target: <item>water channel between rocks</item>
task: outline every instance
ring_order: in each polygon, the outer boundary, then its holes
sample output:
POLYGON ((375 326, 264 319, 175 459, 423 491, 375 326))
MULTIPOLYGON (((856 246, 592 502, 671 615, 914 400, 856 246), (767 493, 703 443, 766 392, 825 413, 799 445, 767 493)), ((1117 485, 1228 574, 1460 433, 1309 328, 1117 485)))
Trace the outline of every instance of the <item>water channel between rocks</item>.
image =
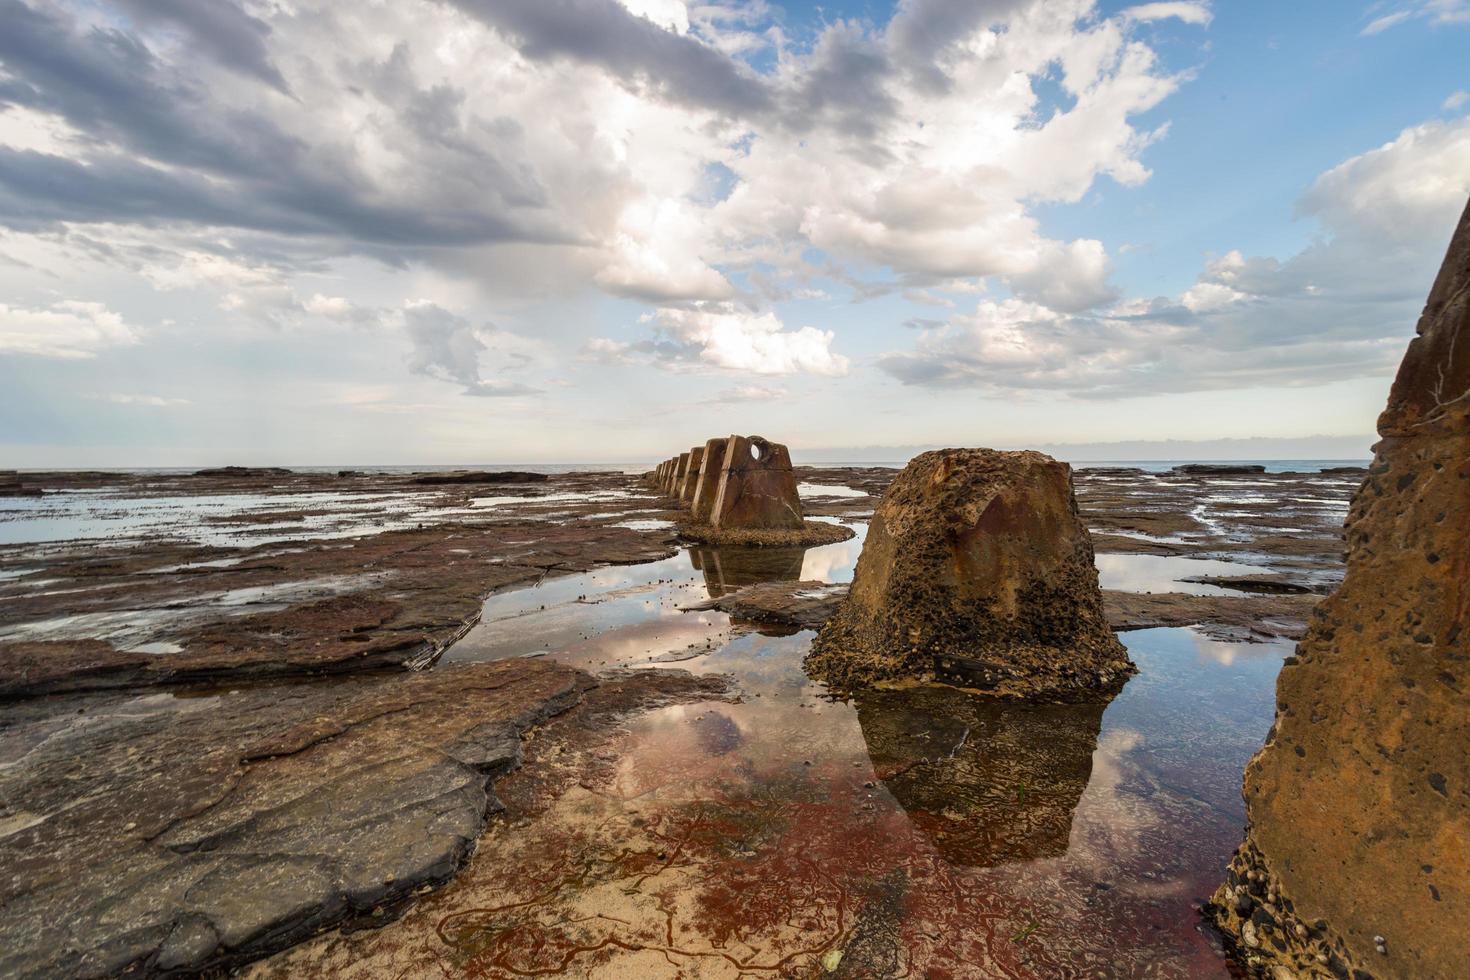
MULTIPOLYGON (((1289 643, 1219 643, 1191 629, 1153 629, 1121 634, 1141 672, 1107 705, 1024 704, 977 698, 947 689, 883 691, 840 703, 801 671, 812 632, 775 636, 735 629, 723 613, 680 609, 757 580, 849 580, 863 541, 801 551, 692 549, 660 562, 592 571, 489 597, 479 626, 446 653, 446 663, 543 653, 588 668, 676 666, 734 676, 740 699, 664 707, 636 717, 597 749, 598 766, 526 823, 494 825, 463 875, 383 931, 342 936, 315 966, 350 975, 429 970, 497 977, 559 971, 636 976, 1227 976, 1225 961, 1197 914, 1241 834, 1240 773, 1270 725, 1275 677, 1289 643)), ((1185 592, 1178 578, 1221 571, 1205 560, 1100 556, 1104 587, 1185 592)))

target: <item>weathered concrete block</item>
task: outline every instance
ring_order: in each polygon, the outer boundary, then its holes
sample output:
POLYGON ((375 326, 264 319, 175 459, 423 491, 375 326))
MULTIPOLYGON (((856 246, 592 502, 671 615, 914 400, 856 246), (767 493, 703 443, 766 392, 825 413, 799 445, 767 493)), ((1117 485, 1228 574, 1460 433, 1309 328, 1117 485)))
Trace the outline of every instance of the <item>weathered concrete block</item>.
POLYGON ((703 446, 697 446, 690 449, 688 466, 680 484, 678 495, 683 503, 690 506, 694 496, 705 450, 703 446))
POLYGON ((949 448, 920 455, 893 482, 876 508, 847 600, 816 638, 807 666, 836 684, 849 686, 902 677, 931 677, 1007 695, 1113 692, 1134 668, 1105 618, 1090 536, 1078 515, 1068 466, 1041 453, 949 448))
POLYGON ((1248 832, 1211 907, 1217 922, 1265 962, 1266 976, 1279 964, 1298 977, 1359 976, 1414 978, 1470 976, 1470 863, 1470 575, 1470 213, 1466 208, 1380 417, 1374 461, 1348 512, 1346 576, 1337 591, 1320 604, 1306 635, 1278 676, 1276 717, 1267 742, 1245 771, 1248 832))
POLYGON ((689 464, 690 454, 686 452, 676 457, 675 466, 669 488, 669 496, 678 497, 689 464))
POLYGON ((695 521, 706 522, 710 520, 718 494, 726 449, 730 437, 709 439, 704 447, 700 469, 696 482, 696 489, 691 502, 691 512, 695 521))
POLYGON ((722 463, 720 485, 709 521, 717 529, 801 530, 804 524, 795 476, 787 448, 758 436, 730 436, 722 463))

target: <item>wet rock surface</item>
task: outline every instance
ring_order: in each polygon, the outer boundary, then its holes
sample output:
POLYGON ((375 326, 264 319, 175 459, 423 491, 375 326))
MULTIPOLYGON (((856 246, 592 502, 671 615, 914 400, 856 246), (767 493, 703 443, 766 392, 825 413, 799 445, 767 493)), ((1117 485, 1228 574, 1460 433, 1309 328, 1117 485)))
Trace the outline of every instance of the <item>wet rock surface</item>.
MULTIPOLYGON (((5 767, 0 772, 2 880, 0 974, 17 977, 98 976, 194 971, 257 957, 348 918, 381 918, 418 889, 445 881, 471 852, 489 815, 501 809, 491 784, 520 763, 522 735, 578 703, 599 682, 580 670, 541 660, 517 659, 416 674, 159 694, 36 699, 9 708, 4 723, 5 767)), ((722 693, 721 681, 665 671, 651 676, 606 678, 653 703, 722 693)))
MULTIPOLYGON (((845 732, 855 759, 836 764, 816 754, 850 706, 831 703, 799 671, 809 632, 770 639, 717 611, 681 612, 691 597, 744 597, 749 587, 840 594, 859 542, 812 549, 710 547, 679 555, 672 506, 646 480, 620 474, 555 474, 542 484, 498 490, 413 484, 414 474, 241 474, 204 478, 83 472, 24 475, 48 494, 0 515, 0 664, 33 687, 12 687, 1 725, 24 717, 25 738, 0 737, 0 752, 41 762, 48 740, 76 722, 170 705, 223 713, 216 726, 151 743, 118 721, 84 751, 66 734, 74 771, 63 789, 79 800, 104 787, 115 798, 131 792, 173 821, 210 828, 188 859, 208 858, 211 841, 262 840, 209 823, 212 812, 264 812, 265 800, 286 799, 308 774, 287 764, 339 741, 388 756, 447 723, 418 715, 419 703, 363 721, 308 690, 378 690, 493 659, 541 652, 581 670, 640 664, 638 676, 600 683, 521 741, 526 762, 492 789, 508 809, 480 839, 480 855, 442 890, 410 900, 388 890, 364 912, 323 884, 324 899, 269 940, 245 940, 222 959, 247 958, 337 920, 348 924, 271 961, 267 976, 419 975, 512 965, 612 963, 630 975, 737 974, 722 921, 761 922, 738 961, 816 970, 852 929, 835 975, 880 976, 895 962, 934 963, 958 977, 975 968, 1059 975, 1089 959, 1068 925, 1031 912, 1040 879, 1001 864, 994 879, 964 882, 909 820, 877 775, 854 766, 868 758, 855 714, 845 732), (686 697, 727 697, 661 679, 666 659, 706 673, 725 670, 721 649, 780 641, 779 661, 804 687, 764 686, 777 654, 754 656, 740 684, 744 703, 687 706, 686 697), (667 728, 629 757, 616 741, 647 705, 689 736, 708 777, 683 808, 666 808, 667 728), (685 885, 697 853, 709 915, 680 907, 692 941, 667 944, 663 888, 685 885), (297 753, 240 762, 258 741, 279 747, 281 726, 310 728, 319 716, 346 731, 297 753), (622 889, 646 888, 636 927, 585 916, 586 891, 601 880, 612 903, 632 901, 622 889), (192 737, 200 765, 236 766, 250 795, 211 806, 219 782, 182 756, 192 737), (546 807, 561 808, 573 828, 606 815, 595 841, 522 824, 546 807), (159 766, 132 776, 135 760, 102 772, 112 740, 159 751, 159 766), (487 620, 441 655, 428 675, 405 670, 410 649, 442 648, 483 615, 487 620), (75 518, 81 501, 110 501, 105 535, 75 518), (23 534, 32 514, 68 532, 45 540, 23 534), (763 777, 732 803, 731 784, 750 777, 749 757, 763 777), (310 718, 282 719, 273 706, 300 703, 310 718), (34 696, 84 687, 95 670, 105 691, 34 696), (571 869, 552 899, 536 883, 571 869), (540 904, 503 910, 509 888, 540 904), (815 780, 790 799, 790 773, 815 780), (386 741, 352 743, 365 724, 386 741), (614 941, 643 942, 643 953, 622 951, 614 941), (589 932, 600 952, 575 953, 589 932), (854 847, 875 866, 853 868, 854 847), (565 922, 543 903, 564 902, 565 922), (70 687, 34 686, 57 675, 70 687), (188 660, 211 672, 189 677, 188 660), (773 849, 768 827, 785 827, 773 849), (797 754, 761 763, 770 751, 797 754)), ((1079 472, 1076 486, 1084 518, 1117 553, 1157 556, 1175 565, 1155 589, 1181 588, 1188 557, 1233 558, 1316 590, 1340 567, 1339 507, 1356 481, 1305 474, 1207 478, 1079 472)), ((1233 688, 1227 700, 1179 716, 1197 722, 1184 765, 1161 777, 1133 777, 1155 801, 1199 776, 1201 760, 1221 756, 1207 783, 1225 803, 1224 838, 1195 894, 1204 894, 1236 839, 1239 767, 1266 725, 1221 741, 1217 719, 1251 702, 1233 688)), ((895 470, 798 468, 803 508, 861 527, 895 470)), ((1191 595, 1118 593, 1182 624, 1231 604, 1239 635, 1261 638, 1280 603, 1308 609, 1317 595, 1191 595)), ((1109 955, 1140 970, 1163 948, 1177 956, 1181 945, 1130 905, 1109 955)), ((86 809, 78 804, 32 826, 59 798, 32 782, 6 798, 0 841, 86 809)), ((1172 662, 1279 663, 1278 644, 1221 644, 1197 634, 1172 662)), ((62 841, 73 894, 116 905, 138 894, 88 869, 78 841, 62 841)), ((1181 841, 1147 848, 1181 868, 1200 831, 1195 801, 1183 800, 1162 828, 1191 816, 1181 841)), ((321 880, 322 858, 302 844, 300 866, 260 865, 290 884, 321 880)), ((191 912, 174 942, 180 950, 222 948, 191 912)), ((158 826, 129 816, 98 838, 131 861, 137 847, 118 826, 158 826)), ((93 930, 89 923, 57 905, 55 930, 93 930)), ((523 685, 505 696, 530 709, 541 695, 523 685)), ((441 691, 420 706, 431 715, 455 704, 441 691)), ((229 850, 226 876, 241 879, 241 854, 229 850)), ((335 782, 314 800, 353 788, 335 782)), ((1153 707, 1127 723, 1145 729, 1153 707)), ((165 895, 157 914, 182 905, 165 895)))
MULTIPOLYGON (((602 565, 656 560, 675 553, 673 525, 659 520, 641 531, 626 524, 673 515, 623 474, 561 475, 545 488, 489 494, 452 485, 423 491, 414 475, 372 475, 354 479, 346 493, 335 476, 304 474, 267 482, 253 471, 218 481, 171 477, 37 475, 49 501, 119 499, 114 523, 128 528, 131 517, 159 512, 149 497, 173 500, 181 525, 143 524, 122 540, 101 536, 0 545, 0 587, 0 700, 58 692, 242 677, 258 678, 426 666, 477 620, 485 593, 602 565), (198 533, 212 503, 220 500, 260 502, 231 520, 269 514, 265 528, 245 521, 219 532, 198 533), (281 520, 311 510, 326 513, 308 520, 281 520), (71 491, 107 488, 108 496, 71 491)), ((58 534, 96 530, 83 522, 57 518, 58 534)))
POLYGON ((1322 602, 1302 643, 1279 675, 1276 722, 1266 745, 1245 770, 1248 832, 1213 903, 1217 921, 1234 937, 1247 965, 1262 976, 1281 968, 1309 976, 1456 977, 1470 975, 1470 890, 1465 887, 1470 839, 1470 707, 1465 626, 1470 622, 1470 213, 1463 216, 1378 423, 1381 443, 1348 517, 1346 575, 1340 588, 1322 602))
POLYGON ((834 685, 844 687, 900 678, 944 678, 1007 696, 1115 688, 1131 670, 1129 659, 1105 621, 1090 537, 1077 512, 1069 467, 1039 453, 980 450, 942 450, 917 456, 887 490, 874 515, 847 600, 818 636, 807 666, 834 685))
MULTIPOLYGON (((1242 642, 1275 638, 1300 639, 1319 598, 1294 594, 1266 599, 1241 596, 1201 596, 1178 593, 1153 594, 1103 590, 1103 606, 1109 625, 1116 631, 1201 625, 1206 635, 1242 642)), ((740 622, 799 629, 817 629, 838 613, 848 595, 849 586, 818 581, 769 581, 725 592, 710 600, 684 608, 721 610, 740 622)))

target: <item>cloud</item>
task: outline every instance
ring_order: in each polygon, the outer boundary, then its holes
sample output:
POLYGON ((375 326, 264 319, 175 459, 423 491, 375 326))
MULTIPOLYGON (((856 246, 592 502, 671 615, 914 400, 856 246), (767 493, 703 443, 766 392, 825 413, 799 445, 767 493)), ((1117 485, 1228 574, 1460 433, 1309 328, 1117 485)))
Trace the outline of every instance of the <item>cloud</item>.
MULTIPOLYGON (((1426 20, 1435 26, 1459 25, 1470 24, 1470 0, 1398 0, 1392 5, 1398 8, 1374 18, 1359 33, 1364 36, 1375 35, 1412 19, 1426 20)), ((1384 3, 1369 9, 1383 9, 1384 3)))
POLYGON ((490 326, 477 328, 468 320, 430 302, 421 301, 410 304, 402 312, 403 329, 412 344, 407 366, 414 373, 464 385, 464 394, 482 397, 503 397, 536 394, 540 390, 520 383, 484 379, 481 374, 481 355, 491 349, 483 337, 503 333, 490 326))
MULTIPOLYGON (((597 65, 626 84, 671 102, 740 115, 763 111, 770 106, 770 93, 753 72, 690 35, 672 32, 614 0, 450 0, 460 8, 513 40, 522 56, 538 61, 564 59, 597 65)), ((641 9, 667 10, 667 4, 639 4, 641 9)))
POLYGON ((1191 0, 1174 0, 1174 2, 1156 2, 1140 4, 1124 10, 1123 16, 1128 19, 1137 21, 1150 22, 1174 18, 1186 23, 1207 26, 1211 21, 1213 16, 1208 3, 1191 0))
POLYGON ((118 5, 140 21, 162 24, 175 28, 185 35, 186 42, 200 47, 221 64, 258 78, 284 94, 290 94, 286 82, 269 57, 266 41, 272 31, 266 23, 244 11, 229 0, 115 0, 118 5))
POLYGON ((188 399, 149 395, 125 394, 114 393, 88 396, 96 400, 102 400, 115 404, 148 407, 175 407, 193 404, 188 399))
POLYGON ((1463 90, 1458 90, 1447 97, 1442 104, 1442 108, 1447 111, 1455 111, 1463 107, 1470 102, 1470 92, 1463 90))
POLYGON ((1021 298, 981 301, 974 312, 922 324, 912 350, 891 352, 878 359, 879 368, 905 384, 933 387, 974 387, 993 391, 1058 390, 1084 397, 1124 397, 1153 392, 1242 387, 1310 385, 1346 378, 1387 374, 1400 357, 1453 226, 1470 193, 1470 119, 1410 126, 1389 143, 1346 160, 1317 178, 1298 200, 1297 213, 1315 220, 1324 232, 1302 251, 1286 259, 1230 251, 1207 261, 1196 282, 1177 297, 1122 301, 1097 311, 1071 310, 1021 298))
POLYGON ((251 94, 210 75, 209 50, 184 46, 165 55, 140 34, 84 21, 55 7, 33 7, 18 0, 1 0, 0 102, 56 116, 84 136, 67 155, 0 147, 0 223, 24 229, 73 222, 231 226, 294 236, 326 236, 382 249, 492 242, 568 240, 569 234, 540 219, 540 191, 528 173, 499 165, 498 147, 513 139, 513 133, 485 129, 454 142, 454 132, 424 132, 422 126, 434 117, 417 104, 396 107, 422 123, 416 134, 392 113, 395 133, 375 151, 374 119, 356 130, 322 125, 331 103, 360 102, 362 89, 344 77, 317 92, 313 105, 264 106, 251 94), (402 168, 395 153, 416 150, 412 168, 402 168))
POLYGON ((80 301, 60 301, 43 308, 26 308, 0 304, 0 354, 18 354, 52 358, 73 359, 93 358, 103 349, 134 344, 141 338, 139 331, 101 303, 80 301))
POLYGON ((712 404, 735 404, 749 402, 780 401, 788 395, 786 389, 752 384, 747 384, 725 389, 706 401, 712 404))
POLYGON ((583 358, 604 363, 649 363, 673 371, 714 370, 761 375, 786 375, 802 373, 825 376, 843 376, 849 371, 849 359, 831 350, 835 334, 808 326, 789 331, 774 313, 757 314, 736 309, 725 303, 685 308, 665 307, 643 318, 654 329, 651 339, 631 343, 596 337, 582 347, 583 358))

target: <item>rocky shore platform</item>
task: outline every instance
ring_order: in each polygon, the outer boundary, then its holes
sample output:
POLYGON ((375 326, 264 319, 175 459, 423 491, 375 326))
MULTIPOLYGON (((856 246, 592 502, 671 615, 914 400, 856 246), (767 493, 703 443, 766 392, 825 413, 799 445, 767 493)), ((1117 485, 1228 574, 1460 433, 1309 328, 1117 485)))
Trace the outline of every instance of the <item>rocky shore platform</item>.
MULTIPOLYGON (((651 710, 735 700, 746 694, 720 674, 687 672, 660 662, 696 656, 721 636, 815 628, 846 587, 799 548, 701 549, 702 588, 681 584, 648 601, 620 579, 669 577, 684 545, 674 503, 633 473, 569 473, 497 483, 494 473, 424 483, 425 474, 224 469, 204 474, 24 473, 28 494, 0 505, 0 702, 0 975, 24 977, 217 973, 295 946, 260 968, 281 975, 330 975, 323 943, 395 920, 461 871, 493 833, 499 853, 516 853, 525 815, 617 766, 606 737, 651 710), (597 621, 645 615, 689 652, 659 656, 638 632, 623 647, 582 650, 597 621), (555 602, 588 617, 541 641, 542 618, 555 602), (463 660, 458 651, 498 650, 499 637, 531 638, 527 647, 463 660)), ((1341 579, 1341 518, 1357 474, 1158 474, 1078 470, 1076 497, 1097 549, 1107 618, 1115 629, 1194 624, 1226 640, 1297 636, 1313 604, 1341 579), (1157 560, 1168 566, 1156 576, 1110 584, 1157 560)), ((895 470, 795 468, 804 510, 846 537, 862 531, 895 470)), ((731 734, 717 726, 700 735, 716 748, 731 734)), ((494 868, 481 866, 478 876, 493 891, 494 868)))

